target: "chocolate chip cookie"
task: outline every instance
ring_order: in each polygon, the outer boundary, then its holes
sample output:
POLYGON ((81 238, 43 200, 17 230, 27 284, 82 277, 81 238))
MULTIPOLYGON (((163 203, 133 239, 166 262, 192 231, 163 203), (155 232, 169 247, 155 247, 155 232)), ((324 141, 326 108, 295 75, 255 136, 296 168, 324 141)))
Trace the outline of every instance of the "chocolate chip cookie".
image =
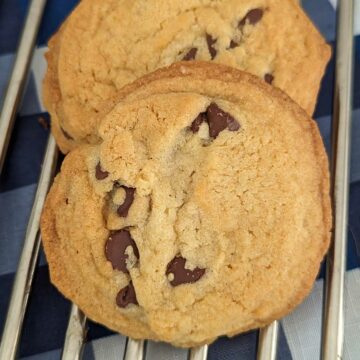
POLYGON ((232 68, 208 62, 190 62, 175 64, 139 79, 120 91, 114 108, 102 119, 99 129, 100 142, 96 145, 83 145, 68 154, 48 196, 41 221, 42 238, 50 270, 51 280, 60 291, 79 306, 88 317, 114 330, 137 339, 144 338, 164 341, 184 347, 207 343, 222 335, 230 336, 265 325, 289 313, 310 291, 329 243, 331 218, 327 159, 317 126, 307 114, 285 94, 256 77, 232 68))
POLYGON ((50 42, 47 56, 49 68, 44 83, 44 102, 52 117, 52 131, 62 151, 67 152, 81 143, 97 143, 100 139, 97 133, 97 127, 103 116, 103 107, 110 102, 115 105, 114 97, 119 89, 143 75, 154 70, 178 61, 214 61, 252 73, 269 83, 284 90, 311 115, 314 109, 321 79, 330 55, 330 48, 296 2, 292 0, 195 0, 188 1, 172 0, 83 0, 73 12, 59 31, 50 42))

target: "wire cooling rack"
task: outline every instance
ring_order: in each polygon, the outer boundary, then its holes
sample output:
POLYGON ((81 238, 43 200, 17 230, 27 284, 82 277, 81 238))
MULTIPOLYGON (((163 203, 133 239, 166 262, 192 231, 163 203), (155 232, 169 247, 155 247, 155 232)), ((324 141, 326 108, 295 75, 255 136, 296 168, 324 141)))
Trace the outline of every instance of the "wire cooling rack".
MULTIPOLYGON (((321 358, 327 360, 342 360, 344 336, 344 279, 346 264, 346 253, 349 181, 351 124, 353 64, 353 34, 354 0, 339 0, 337 14, 336 59, 333 117, 332 125, 333 139, 331 154, 332 194, 334 210, 334 229, 332 245, 326 260, 327 270, 325 281, 325 297, 322 336, 321 358)), ((58 151, 54 138, 50 134, 46 149, 41 173, 28 225, 11 296, 0 347, 0 360, 10 360, 15 359, 37 261, 41 242, 39 227, 40 216, 45 199, 55 173, 58 151)), ((47 0, 32 0, 29 7, 9 84, 0 116, 0 174, 1 174, 13 128, 15 118, 23 91, 33 53, 40 22, 47 0)), ((62 360, 72 360, 81 359, 86 335, 86 318, 74 303, 71 310, 62 353, 62 360)), ((276 321, 261 330, 260 328, 257 355, 257 360, 276 360, 279 326, 276 321)), ((124 354, 119 354, 119 359, 132 360, 142 360, 145 356, 146 342, 128 339, 124 354)), ((189 349, 189 360, 207 360, 208 346, 189 349)))

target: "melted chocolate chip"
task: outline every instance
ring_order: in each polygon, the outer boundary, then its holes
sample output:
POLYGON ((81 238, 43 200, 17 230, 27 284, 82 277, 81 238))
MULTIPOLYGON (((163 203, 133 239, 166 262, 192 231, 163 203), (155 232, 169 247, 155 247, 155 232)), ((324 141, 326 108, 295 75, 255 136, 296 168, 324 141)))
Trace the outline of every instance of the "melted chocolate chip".
POLYGON ((109 173, 107 171, 103 171, 101 168, 100 162, 96 165, 95 174, 96 179, 101 180, 102 180, 108 177, 109 173))
POLYGON ((195 119, 192 123, 190 127, 191 131, 194 133, 198 132, 200 127, 203 122, 207 121, 206 114, 207 113, 200 113, 195 119))
POLYGON ((272 74, 268 73, 266 73, 264 77, 264 79, 267 83, 272 84, 273 80, 274 80, 274 76, 272 74))
POLYGON ((212 46, 216 43, 217 39, 214 39, 210 34, 206 34, 206 39, 209 52, 211 56, 211 59, 214 59, 217 53, 217 50, 212 46))
POLYGON ((239 23, 238 27, 241 28, 247 23, 254 25, 260 21, 263 15, 263 10, 259 8, 257 8, 249 11, 245 16, 239 23))
POLYGON ((124 202, 118 207, 117 212, 120 217, 126 217, 128 214, 129 209, 133 202, 134 198, 135 188, 131 188, 124 186, 120 186, 125 190, 125 194, 126 193, 124 202))
POLYGON ((195 48, 191 48, 186 54, 183 58, 182 60, 187 61, 194 60, 196 56, 197 50, 199 49, 195 48))
POLYGON ((229 47, 230 48, 232 49, 237 47, 240 45, 238 43, 233 40, 231 40, 229 47))
POLYGON ((190 270, 185 268, 186 259, 180 256, 176 256, 167 266, 166 275, 173 274, 173 279, 169 281, 172 286, 177 286, 182 284, 193 283, 199 280, 205 273, 205 269, 197 268, 190 270))
POLYGON ((69 140, 74 140, 74 138, 69 134, 60 126, 60 128, 65 138, 69 140))
POLYGON ((137 259, 139 259, 139 252, 135 242, 132 238, 129 231, 125 230, 119 230, 119 231, 112 233, 109 237, 105 245, 105 251, 106 259, 111 262, 113 269, 119 270, 125 273, 129 273, 126 265, 126 261, 128 258, 126 251, 127 247, 132 246, 133 252, 137 259))
POLYGON ((239 130, 240 126, 238 122, 228 113, 219 108, 216 103, 211 103, 207 110, 207 118, 209 126, 209 136, 215 139, 218 136, 220 132, 227 128, 230 131, 235 131, 239 130))
POLYGON ((138 303, 136 296, 135 290, 133 285, 130 281, 129 285, 120 290, 116 298, 116 303, 119 307, 124 308, 128 306, 126 305, 133 304, 137 305, 138 303))

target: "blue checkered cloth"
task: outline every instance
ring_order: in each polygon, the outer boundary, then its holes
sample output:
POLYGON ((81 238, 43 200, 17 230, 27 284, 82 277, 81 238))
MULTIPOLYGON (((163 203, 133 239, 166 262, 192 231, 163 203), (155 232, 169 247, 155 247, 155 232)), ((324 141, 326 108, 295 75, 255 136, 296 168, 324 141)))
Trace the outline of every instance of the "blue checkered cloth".
MULTIPOLYGON (((0 332, 4 323, 10 294, 36 187, 45 146, 49 131, 40 125, 39 118, 49 121, 41 102, 41 81, 47 66, 43 58, 47 40, 76 4, 76 0, 48 0, 26 90, 15 125, 3 173, 0 180, 0 332)), ((345 297, 345 359, 360 359, 360 173, 360 35, 360 0, 357 0, 356 35, 355 85, 353 119, 350 200, 350 214, 348 228, 348 252, 345 297)), ((42 253, 37 269, 26 315, 20 344, 19 357, 23 359, 44 360, 59 359, 66 329, 70 305, 49 282, 48 266, 42 253)), ((323 270, 310 296, 291 314, 281 321, 278 359, 297 359, 306 360, 319 359, 320 345, 321 312, 323 297, 323 270)), ((6 86, 12 67, 17 44, 29 1, 25 0, 1 0, 0 5, 0 106, 3 100, 6 86)), ((120 359, 125 346, 125 338, 97 324, 90 323, 84 355, 84 359, 120 359)), ((258 331, 253 331, 231 339, 221 338, 209 347, 209 360, 255 359, 258 331)), ((335 34, 336 0, 303 0, 303 6, 328 41, 334 46, 335 34)), ((330 130, 334 73, 334 59, 332 59, 325 75, 315 115, 327 149, 330 147, 330 130)), ((150 342, 147 347, 147 359, 186 359, 186 351, 163 344, 150 342)))

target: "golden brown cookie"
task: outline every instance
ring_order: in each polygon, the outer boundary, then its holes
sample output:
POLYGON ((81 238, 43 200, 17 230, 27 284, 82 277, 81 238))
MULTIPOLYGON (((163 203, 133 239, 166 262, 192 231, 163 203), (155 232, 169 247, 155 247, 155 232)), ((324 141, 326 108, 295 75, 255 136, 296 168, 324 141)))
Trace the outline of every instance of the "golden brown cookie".
POLYGON ((73 12, 49 44, 50 51, 47 55, 49 67, 44 83, 44 102, 52 117, 53 133, 62 151, 67 152, 81 143, 95 143, 99 140, 97 129, 104 105, 111 102, 119 89, 143 75, 159 68, 181 60, 204 60, 225 64, 251 73, 284 90, 311 115, 314 109, 321 79, 330 55, 330 48, 296 2, 292 0, 137 0, 83 0, 73 12))
POLYGON ((282 92, 256 77, 232 68, 212 63, 190 62, 176 64, 146 76, 127 86, 118 94, 117 105, 103 118, 99 130, 101 140, 98 145, 83 145, 68 154, 47 199, 41 222, 42 238, 50 270, 51 280, 60 291, 79 306, 89 318, 114 330, 138 339, 145 338, 164 341, 184 347, 207 343, 222 335, 232 335, 265 325, 289 313, 310 291, 329 243, 331 219, 327 157, 316 124, 301 108, 282 92))

